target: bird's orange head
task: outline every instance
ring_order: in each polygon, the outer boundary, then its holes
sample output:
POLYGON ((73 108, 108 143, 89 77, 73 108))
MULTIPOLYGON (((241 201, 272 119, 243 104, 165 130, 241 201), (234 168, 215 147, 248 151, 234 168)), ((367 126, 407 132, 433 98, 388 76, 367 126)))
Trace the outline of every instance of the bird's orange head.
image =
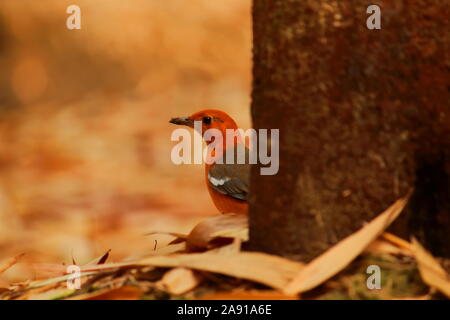
POLYGON ((200 134, 204 134, 208 129, 218 129, 222 134, 224 138, 226 134, 226 129, 231 129, 235 130, 238 128, 236 123, 229 115, 222 111, 213 109, 207 109, 195 113, 187 117, 183 117, 173 118, 168 122, 175 124, 188 126, 194 128, 194 121, 201 121, 202 126, 200 134))

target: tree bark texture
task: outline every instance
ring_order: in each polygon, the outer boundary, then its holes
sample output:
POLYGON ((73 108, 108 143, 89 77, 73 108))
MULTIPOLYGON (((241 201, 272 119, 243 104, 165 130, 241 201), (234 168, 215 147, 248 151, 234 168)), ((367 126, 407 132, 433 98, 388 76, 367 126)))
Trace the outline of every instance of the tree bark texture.
POLYGON ((405 211, 392 227, 392 231, 404 237, 414 235, 437 255, 450 256, 450 169, 449 30, 448 19, 450 1, 440 0, 398 1, 330 0, 253 0, 254 55, 252 105, 252 117, 255 128, 280 128, 280 170, 276 176, 261 176, 257 165, 252 168, 250 207, 250 248, 308 261, 361 227, 414 187, 414 193, 405 211), (369 30, 366 26, 366 7, 375 3, 381 7, 381 30, 369 30))

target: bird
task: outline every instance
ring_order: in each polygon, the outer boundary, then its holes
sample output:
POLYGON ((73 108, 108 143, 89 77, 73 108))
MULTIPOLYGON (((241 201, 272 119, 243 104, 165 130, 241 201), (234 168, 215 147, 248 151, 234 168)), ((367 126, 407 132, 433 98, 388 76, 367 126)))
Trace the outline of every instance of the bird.
POLYGON ((227 129, 237 130, 238 127, 235 121, 226 113, 220 110, 212 109, 207 109, 196 112, 189 116, 172 118, 169 122, 173 124, 186 126, 194 128, 194 121, 201 121, 201 134, 207 145, 210 145, 214 140, 205 139, 204 135, 207 129, 215 129, 219 130, 223 139, 215 141, 216 145, 210 160, 205 162, 205 175, 206 185, 213 203, 220 213, 225 214, 225 213, 248 214, 248 204, 250 165, 247 160, 242 164, 234 162, 233 164, 225 162, 227 152, 234 151, 235 161, 239 149, 245 151, 245 159, 248 160, 249 150, 241 136, 237 133, 233 139, 225 139, 227 129), (218 161, 219 157, 223 159, 222 163, 218 161))

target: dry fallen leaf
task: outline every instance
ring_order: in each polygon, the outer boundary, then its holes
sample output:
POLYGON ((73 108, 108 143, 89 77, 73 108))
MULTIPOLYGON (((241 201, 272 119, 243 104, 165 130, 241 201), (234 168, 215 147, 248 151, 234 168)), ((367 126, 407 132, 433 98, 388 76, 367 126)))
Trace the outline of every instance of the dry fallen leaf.
POLYGON ((450 279, 448 274, 434 257, 430 253, 425 250, 417 240, 413 238, 412 241, 412 250, 418 264, 419 271, 424 282, 430 286, 437 289, 450 298, 450 279))
POLYGON ((1 263, 0 264, 0 274, 1 274, 6 271, 18 262, 19 259, 24 256, 24 253, 22 253, 5 261, 1 263))
POLYGON ((55 288, 45 291, 44 291, 30 295, 29 295, 25 298, 28 300, 54 300, 63 298, 68 296, 72 294, 76 291, 75 289, 59 288, 55 288))
POLYGON ((287 295, 275 290, 235 290, 230 292, 219 292, 203 296, 199 300, 297 300, 298 298, 297 296, 287 295))
MULTIPOLYGON (((64 264, 37 263, 32 265, 35 273, 36 279, 52 278, 66 275, 68 266, 64 264)), ((111 249, 109 249, 106 253, 92 260, 83 266, 92 266, 105 264, 105 263, 109 256, 111 249)))
POLYGON ((99 257, 96 258, 86 264, 87 265, 99 265, 104 264, 107 260, 111 251, 111 249, 110 248, 107 252, 99 257))
POLYGON ((400 247, 392 242, 387 240, 382 236, 380 236, 380 237, 370 244, 369 245, 364 251, 364 253, 383 254, 401 255, 406 256, 411 256, 413 255, 411 250, 410 249, 406 249, 402 246, 400 247))
POLYGON ((319 285, 333 276, 343 269, 353 260, 373 241, 396 219, 406 205, 409 196, 398 200, 381 214, 355 233, 342 240, 305 266, 283 290, 287 294, 297 294, 311 289, 319 285))
POLYGON ((186 239, 188 235, 186 234, 181 233, 177 232, 165 231, 152 231, 144 234, 145 236, 156 235, 169 235, 175 237, 186 239))
POLYGON ((210 252, 219 253, 217 254, 222 254, 239 253, 241 250, 241 241, 239 238, 235 238, 232 243, 213 249, 210 250, 210 252))
POLYGON ((411 244, 407 241, 398 237, 395 235, 387 232, 383 232, 380 237, 381 238, 395 245, 399 248, 404 249, 410 251, 411 249, 411 244))
POLYGON ((285 287, 288 282, 303 268, 303 264, 280 257, 272 255, 256 252, 218 253, 208 251, 203 253, 181 254, 175 254, 168 256, 157 256, 146 258, 136 263, 138 265, 166 267, 183 267, 206 271, 213 272, 250 280, 278 289, 285 287))
POLYGON ((91 293, 77 295, 69 298, 66 300, 137 300, 142 296, 144 292, 140 289, 136 287, 130 286, 124 286, 117 288, 111 288, 100 290, 95 291, 91 293))
POLYGON ((123 261, 133 261, 141 259, 148 256, 161 255, 170 254, 178 252, 181 252, 186 250, 186 244, 185 242, 182 242, 178 243, 170 244, 164 247, 158 248, 155 250, 130 256, 126 259, 123 261))
POLYGON ((213 247, 212 243, 214 240, 239 238, 243 242, 248 241, 248 218, 246 215, 228 214, 225 214, 209 218, 201 222, 194 227, 188 236, 187 240, 188 246, 192 249, 207 249, 213 247))
POLYGON ((38 296, 39 294, 51 291, 56 288, 58 284, 56 283, 49 283, 39 287, 30 287, 31 289, 24 292, 24 293, 15 299, 20 300, 27 300, 30 298, 28 297, 38 296))
POLYGON ((431 296, 428 294, 425 295, 413 297, 408 297, 396 298, 391 299, 393 300, 431 300, 431 296))
POLYGON ((170 270, 166 272, 161 280, 157 284, 161 289, 166 291, 172 294, 179 295, 188 292, 196 287, 200 282, 200 277, 191 270, 183 267, 179 267, 170 270))
POLYGON ((177 239, 186 240, 188 236, 188 235, 180 233, 167 231, 151 231, 153 232, 149 232, 143 235, 146 235, 144 236, 159 235, 166 235, 171 236, 176 238, 175 240, 177 239))
MULTIPOLYGON (((29 288, 38 288, 59 283, 60 282, 66 281, 72 277, 74 276, 71 274, 67 274, 65 275, 56 277, 43 280, 39 280, 30 282, 28 285, 29 288)), ((80 275, 81 278, 96 274, 97 274, 97 270, 93 272, 82 272, 80 275)), ((98 265, 101 266, 105 266, 103 265, 98 265)))

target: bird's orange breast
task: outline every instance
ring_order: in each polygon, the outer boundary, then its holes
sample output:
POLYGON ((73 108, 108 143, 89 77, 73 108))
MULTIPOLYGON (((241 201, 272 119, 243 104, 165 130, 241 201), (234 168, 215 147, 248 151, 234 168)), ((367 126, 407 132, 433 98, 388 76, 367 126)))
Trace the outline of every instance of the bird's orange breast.
POLYGON ((237 200, 229 196, 220 193, 213 189, 210 185, 208 179, 208 172, 211 165, 205 165, 205 178, 208 190, 209 193, 212 199, 214 204, 218 210, 222 213, 226 213, 247 214, 248 212, 248 203, 245 201, 237 200))

